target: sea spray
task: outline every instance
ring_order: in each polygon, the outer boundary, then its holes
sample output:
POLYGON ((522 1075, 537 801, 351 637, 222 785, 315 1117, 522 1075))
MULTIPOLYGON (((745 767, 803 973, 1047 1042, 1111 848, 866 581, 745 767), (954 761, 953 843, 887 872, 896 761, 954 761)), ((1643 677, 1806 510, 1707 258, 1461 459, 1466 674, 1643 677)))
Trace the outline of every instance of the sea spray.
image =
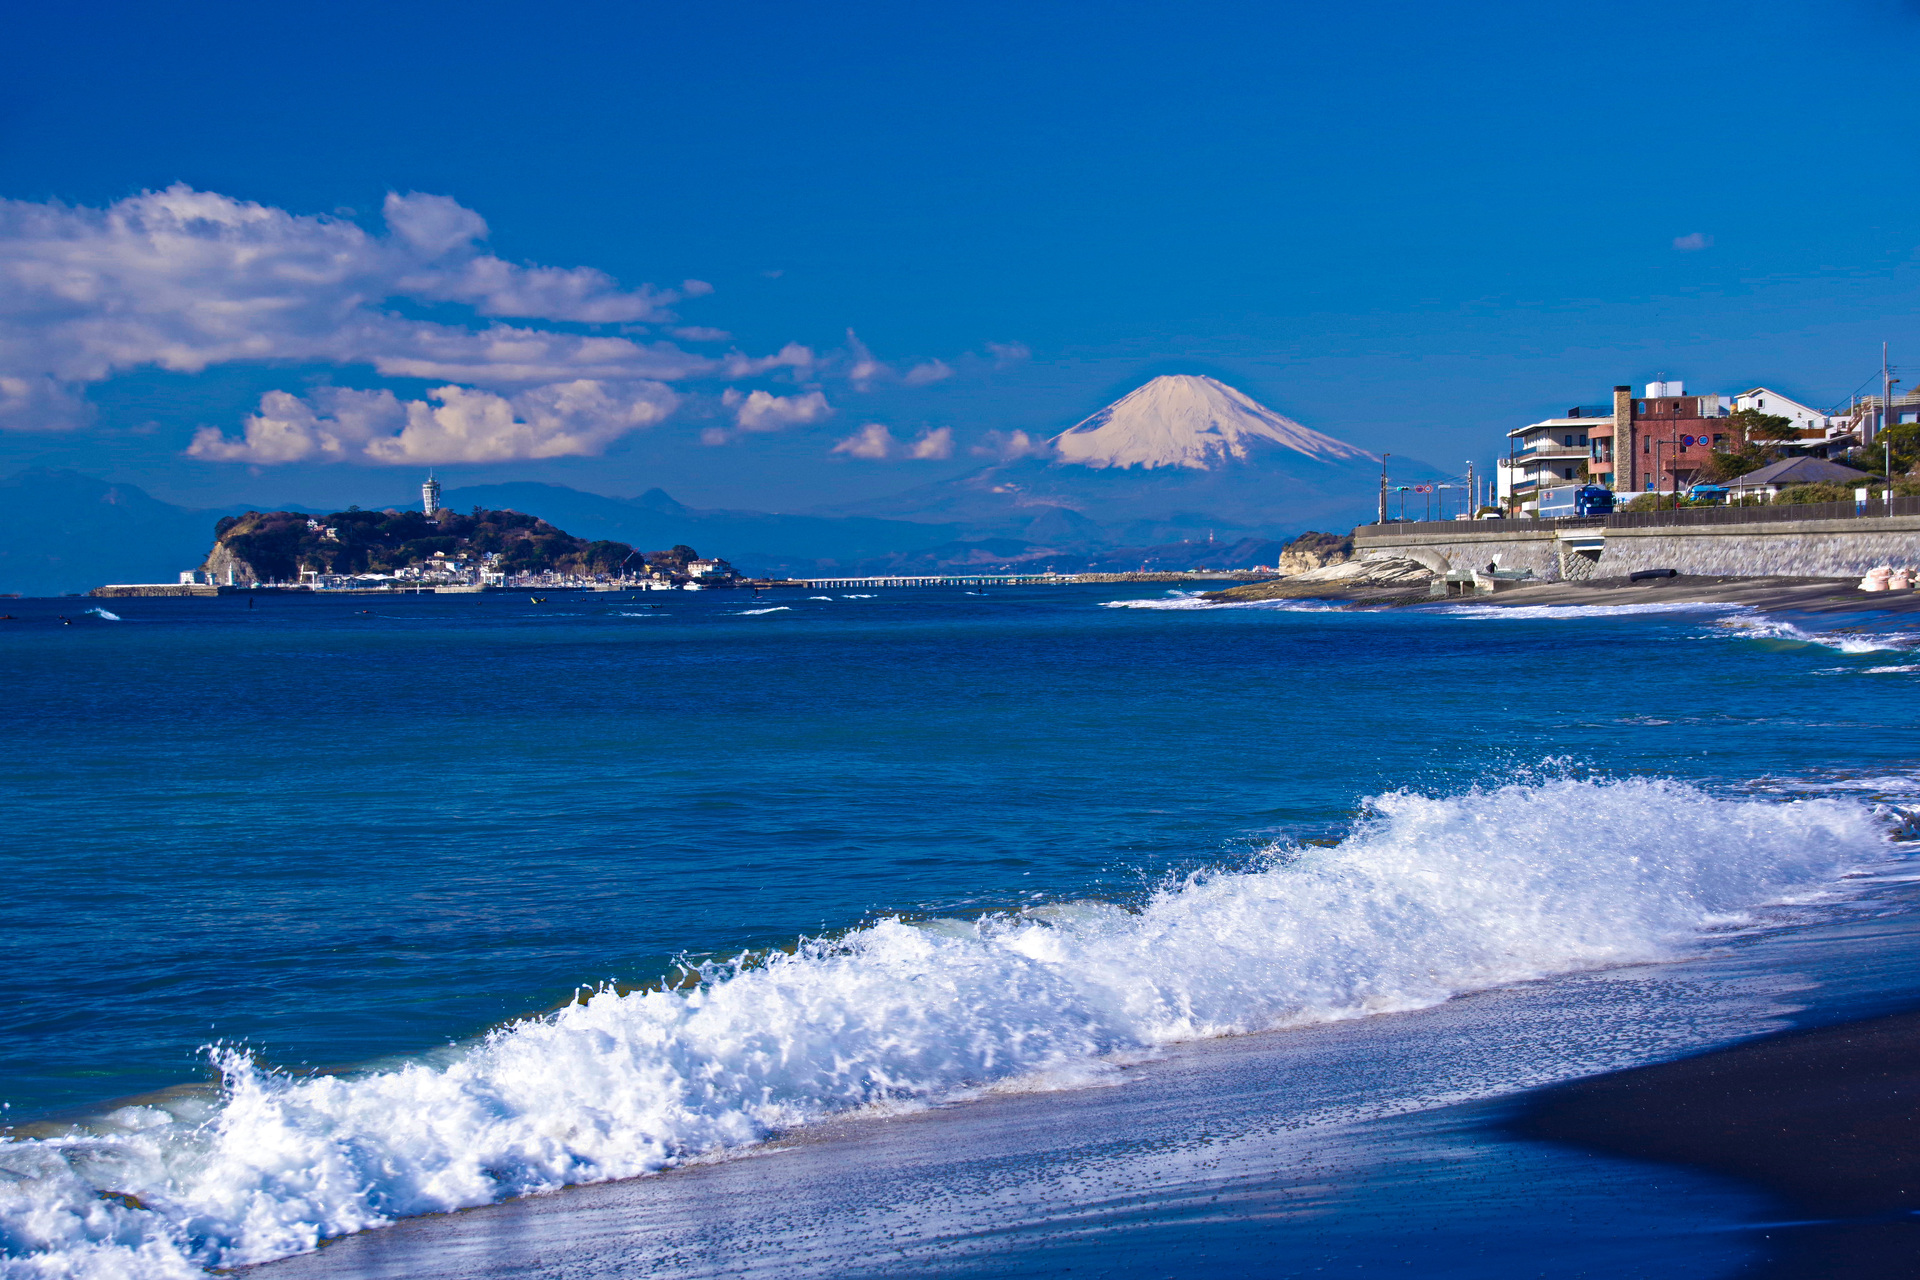
POLYGON ((332 1235, 572 1183, 632 1176, 753 1144, 778 1131, 858 1107, 918 1105, 998 1083, 1110 1073, 1115 1058, 1166 1043, 1419 1008, 1468 990, 1594 967, 1663 959, 1698 945, 1703 930, 1743 924, 1758 905, 1832 892, 1841 876, 1889 856, 1886 834, 1863 804, 1833 797, 1782 802, 1717 798, 1675 782, 1554 780, 1438 798, 1400 792, 1374 798, 1369 815, 1336 847, 1275 846, 1253 868, 1200 874, 1163 887, 1132 908, 1087 902, 967 921, 886 921, 748 963, 716 967, 688 988, 596 992, 552 1014, 507 1025, 443 1064, 296 1079, 222 1050, 223 1099, 209 1114, 133 1106, 65 1137, 0 1144, 0 1277, 172 1277, 299 1252, 332 1235))
POLYGON ((1920 637, 1912 633, 1892 631, 1876 632, 1860 629, 1845 629, 1825 632, 1808 630, 1782 619, 1766 618, 1762 619, 1730 619, 1723 623, 1736 638, 1754 640, 1771 640, 1828 648, 1847 655, 1861 655, 1892 651, 1909 650, 1920 646, 1920 637))

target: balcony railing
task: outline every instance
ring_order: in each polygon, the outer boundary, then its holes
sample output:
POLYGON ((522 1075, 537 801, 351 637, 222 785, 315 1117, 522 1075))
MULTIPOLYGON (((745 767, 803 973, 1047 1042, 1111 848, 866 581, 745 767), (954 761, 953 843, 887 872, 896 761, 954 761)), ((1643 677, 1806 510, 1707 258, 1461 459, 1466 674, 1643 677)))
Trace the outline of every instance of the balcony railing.
POLYGON ((1570 458, 1589 459, 1592 451, 1588 445, 1572 445, 1554 444, 1549 446, 1537 446, 1497 460, 1501 466, 1516 470, 1548 460, 1560 460, 1570 458))

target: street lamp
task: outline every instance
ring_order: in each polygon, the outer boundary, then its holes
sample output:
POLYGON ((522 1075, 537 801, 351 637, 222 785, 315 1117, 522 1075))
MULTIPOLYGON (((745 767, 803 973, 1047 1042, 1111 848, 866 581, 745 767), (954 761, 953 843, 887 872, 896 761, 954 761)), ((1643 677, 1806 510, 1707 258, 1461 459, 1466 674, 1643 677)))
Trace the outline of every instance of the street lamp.
POLYGON ((1387 460, 1391 455, 1387 452, 1383 452, 1381 456, 1382 469, 1381 473, 1379 497, 1379 523, 1383 525, 1387 520, 1387 460))

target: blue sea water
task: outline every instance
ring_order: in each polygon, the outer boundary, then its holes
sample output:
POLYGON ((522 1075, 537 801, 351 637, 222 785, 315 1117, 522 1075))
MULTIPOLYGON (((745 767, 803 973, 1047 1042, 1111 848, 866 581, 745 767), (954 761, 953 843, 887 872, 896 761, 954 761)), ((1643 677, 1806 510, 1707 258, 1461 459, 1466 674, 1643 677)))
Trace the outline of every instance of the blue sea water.
MULTIPOLYGON (((15 1139, 0 1147, 2 1273, 168 1275, 297 1253, 323 1238, 416 1214, 665 1168, 842 1115, 956 1097, 1015 1079, 1070 1089, 1180 1042, 1430 1007, 1464 991, 1672 958, 1775 903, 1845 899, 1848 873, 1890 865, 1894 805, 1920 793, 1912 747, 1919 668, 1896 619, 1763 619, 1736 609, 1342 611, 1309 606, 1214 607, 1162 588, 1072 587, 805 594, 527 595, 4 602, 6 878, 14 905, 0 943, 8 1032, 0 1042, 0 1093, 15 1139)), ((1694 1031, 1650 1038, 1641 1056, 1677 1051, 1694 1031)))

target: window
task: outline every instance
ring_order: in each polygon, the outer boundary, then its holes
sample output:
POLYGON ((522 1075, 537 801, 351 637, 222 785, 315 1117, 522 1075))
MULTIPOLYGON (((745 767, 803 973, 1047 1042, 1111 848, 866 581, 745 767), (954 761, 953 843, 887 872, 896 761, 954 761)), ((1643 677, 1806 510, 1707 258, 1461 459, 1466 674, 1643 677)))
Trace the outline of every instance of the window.
POLYGON ((1726 436, 1721 433, 1715 433, 1712 437, 1712 445, 1716 448, 1721 447, 1724 443, 1726 436))
POLYGON ((1643 454, 1651 454, 1651 439, 1649 438, 1643 440, 1643 454))
POLYGON ((1583 433, 1578 436, 1577 444, 1584 446, 1588 444, 1588 436, 1583 433))
POLYGON ((1575 468, 1571 467, 1567 467, 1563 469, 1563 478, 1570 480, 1575 479, 1575 468))
POLYGON ((1572 434, 1568 434, 1563 437, 1563 443, 1565 447, 1571 447, 1574 443, 1574 438, 1572 434))

